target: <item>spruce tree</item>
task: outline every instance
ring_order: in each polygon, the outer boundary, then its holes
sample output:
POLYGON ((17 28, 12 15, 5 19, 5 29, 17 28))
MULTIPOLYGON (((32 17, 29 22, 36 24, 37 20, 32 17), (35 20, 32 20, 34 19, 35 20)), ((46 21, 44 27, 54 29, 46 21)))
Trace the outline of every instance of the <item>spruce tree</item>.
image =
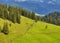
POLYGON ((21 15, 17 14, 16 19, 17 23, 21 24, 20 23, 20 16, 21 15))
POLYGON ((8 28, 9 30, 8 25, 7 23, 4 23, 3 29, 4 30, 0 31, 7 35, 9 32, 8 28))
POLYGON ((31 14, 31 19, 35 19, 35 13, 33 11, 31 14))
POLYGON ((12 20, 15 24, 16 22, 16 14, 13 14, 12 16, 12 20))

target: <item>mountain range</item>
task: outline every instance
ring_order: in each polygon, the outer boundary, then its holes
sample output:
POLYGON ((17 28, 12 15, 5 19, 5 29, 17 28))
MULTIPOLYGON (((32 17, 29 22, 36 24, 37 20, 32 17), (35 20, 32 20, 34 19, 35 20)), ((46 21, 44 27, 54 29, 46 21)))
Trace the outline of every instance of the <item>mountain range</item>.
POLYGON ((0 0, 0 3, 5 4, 17 6, 22 8, 27 9, 31 11, 33 11, 39 14, 43 15, 47 14, 51 12, 58 11, 60 11, 60 3, 58 4, 57 2, 49 0, 48 2, 48 0, 44 2, 42 1, 35 1, 37 0, 33 1, 23 1, 25 0, 21 1, 9 0, 7 0, 3 1, 5 0, 0 0))

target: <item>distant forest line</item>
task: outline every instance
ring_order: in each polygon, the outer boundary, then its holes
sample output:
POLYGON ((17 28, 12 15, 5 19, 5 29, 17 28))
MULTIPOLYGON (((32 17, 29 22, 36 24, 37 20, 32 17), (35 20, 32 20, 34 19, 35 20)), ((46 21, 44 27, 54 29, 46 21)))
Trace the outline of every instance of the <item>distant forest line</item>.
POLYGON ((40 16, 36 16, 35 13, 36 12, 32 12, 21 8, 15 7, 17 6, 12 6, 4 5, 0 4, 0 18, 7 19, 13 22, 14 23, 20 23, 21 15, 27 17, 36 21, 36 23, 39 19, 40 21, 40 16))

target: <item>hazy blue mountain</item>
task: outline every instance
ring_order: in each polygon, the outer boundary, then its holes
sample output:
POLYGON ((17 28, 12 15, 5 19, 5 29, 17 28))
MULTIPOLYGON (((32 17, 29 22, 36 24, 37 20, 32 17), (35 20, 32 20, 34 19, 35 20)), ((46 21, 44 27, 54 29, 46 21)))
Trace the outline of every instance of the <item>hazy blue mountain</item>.
POLYGON ((35 12, 39 14, 44 14, 42 15, 47 14, 50 12, 59 11, 60 11, 60 4, 59 4, 55 2, 51 2, 47 3, 48 1, 52 1, 50 0, 48 0, 43 3, 39 1, 22 1, 20 2, 12 0, 4 1, 5 0, 0 0, 0 3, 11 5, 12 5, 24 8, 35 12))
POLYGON ((42 3, 38 2, 39 3, 34 2, 30 2, 24 1, 26 2, 22 2, 18 3, 20 7, 22 7, 36 12, 36 13, 43 14, 47 14, 47 13, 56 11, 60 11, 60 7, 59 9, 60 6, 57 4, 53 5, 53 4, 42 3))

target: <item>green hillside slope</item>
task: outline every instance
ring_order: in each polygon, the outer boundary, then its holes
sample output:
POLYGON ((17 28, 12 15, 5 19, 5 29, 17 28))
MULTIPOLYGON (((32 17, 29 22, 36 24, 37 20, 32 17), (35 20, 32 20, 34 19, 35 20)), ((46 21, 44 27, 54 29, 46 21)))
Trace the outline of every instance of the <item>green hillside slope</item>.
POLYGON ((19 37, 12 41, 12 43, 60 43, 60 26, 56 26, 56 25, 49 24, 42 22, 39 22, 35 23, 33 27, 32 26, 30 30, 25 33, 27 34, 25 34, 21 37, 19 37), (46 30, 45 26, 48 25, 47 29, 46 30))
POLYGON ((60 43, 60 26, 58 26, 46 23, 40 21, 36 22, 34 20, 21 16, 21 24, 19 24, 15 23, 15 24, 10 21, 6 20, 0 19, 0 25, 2 29, 4 22, 8 22, 6 23, 11 24, 11 28, 9 25, 9 33, 10 34, 6 35, 0 32, 0 43, 60 43), (46 28, 46 26, 47 26, 47 27, 46 28))

